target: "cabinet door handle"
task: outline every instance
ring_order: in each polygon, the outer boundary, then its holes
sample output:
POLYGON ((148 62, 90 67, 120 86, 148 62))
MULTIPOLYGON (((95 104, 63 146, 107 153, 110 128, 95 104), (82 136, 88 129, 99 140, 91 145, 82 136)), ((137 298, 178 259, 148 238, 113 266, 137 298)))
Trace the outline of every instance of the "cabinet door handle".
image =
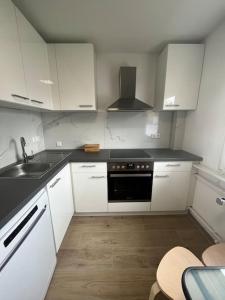
POLYGON ((50 188, 53 188, 61 179, 62 178, 57 178, 50 186, 50 188))
POLYGON ((168 178, 170 176, 168 175, 156 175, 153 177, 158 178, 168 178))
POLYGON ((83 165, 80 167, 85 168, 92 168, 97 166, 95 165, 83 165))
POLYGON ((181 105, 177 104, 167 104, 164 106, 169 107, 179 107, 181 105))
POLYGON ((79 105, 80 108, 84 108, 93 107, 93 105, 87 105, 89 104, 85 105, 79 105))
POLYGON ((12 98, 13 97, 19 98, 25 100, 31 100, 27 97, 26 97, 16 94, 11 94, 12 98))
POLYGON ((106 178, 106 176, 91 176, 90 179, 101 179, 106 178))
POLYGON ((166 167, 178 167, 182 165, 179 164, 167 164, 166 167))
POLYGON ((40 104, 43 104, 44 102, 37 100, 31 99, 32 102, 40 104))

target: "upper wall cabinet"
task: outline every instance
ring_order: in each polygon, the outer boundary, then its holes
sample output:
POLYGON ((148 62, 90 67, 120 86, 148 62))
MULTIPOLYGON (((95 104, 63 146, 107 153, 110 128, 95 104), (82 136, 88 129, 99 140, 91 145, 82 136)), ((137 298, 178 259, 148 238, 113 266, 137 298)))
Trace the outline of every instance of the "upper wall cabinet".
POLYGON ((48 58, 47 45, 30 23, 26 19, 16 7, 16 15, 18 26, 19 37, 21 45, 22 56, 25 75, 25 79, 27 88, 28 97, 30 98, 31 104, 33 106, 46 109, 51 109, 51 90, 49 78, 50 77, 49 70, 48 58))
POLYGON ((95 80, 94 61, 94 49, 92 44, 49 44, 49 57, 51 77, 54 81, 58 79, 58 83, 52 86, 54 109, 63 110, 81 111, 86 110, 96 110, 95 80))
POLYGON ((17 26, 15 12, 15 8, 11 1, 7 0, 0 0, 0 42, 1 46, 0 53, 0 68, 1 72, 0 79, 0 100, 5 101, 11 103, 17 103, 26 104, 30 101, 27 96, 24 74, 22 59, 20 47, 18 36, 17 26))
POLYGON ((195 110, 197 105, 203 62, 204 54, 204 45, 200 44, 169 44, 159 56, 156 86, 156 101, 155 106, 156 110, 195 110))

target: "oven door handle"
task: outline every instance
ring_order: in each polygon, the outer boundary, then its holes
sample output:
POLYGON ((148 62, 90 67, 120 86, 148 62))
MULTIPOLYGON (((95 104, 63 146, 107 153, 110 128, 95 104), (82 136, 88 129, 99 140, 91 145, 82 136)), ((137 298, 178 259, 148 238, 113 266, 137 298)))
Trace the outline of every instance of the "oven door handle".
POLYGON ((152 177, 152 174, 151 173, 147 173, 145 174, 109 174, 109 177, 114 178, 119 178, 134 177, 152 177))

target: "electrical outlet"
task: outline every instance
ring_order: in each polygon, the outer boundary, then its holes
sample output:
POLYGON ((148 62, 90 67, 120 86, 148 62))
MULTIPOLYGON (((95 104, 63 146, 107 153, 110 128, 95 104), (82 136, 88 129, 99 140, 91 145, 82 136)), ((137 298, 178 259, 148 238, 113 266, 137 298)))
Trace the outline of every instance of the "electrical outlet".
POLYGON ((56 144, 57 147, 62 147, 63 144, 62 141, 57 141, 56 144))
POLYGON ((151 138, 154 139, 159 139, 160 137, 160 133, 154 133, 156 134, 151 134, 151 138))
POLYGON ((40 141, 40 137, 38 136, 33 136, 32 138, 32 142, 35 143, 41 142, 40 141))

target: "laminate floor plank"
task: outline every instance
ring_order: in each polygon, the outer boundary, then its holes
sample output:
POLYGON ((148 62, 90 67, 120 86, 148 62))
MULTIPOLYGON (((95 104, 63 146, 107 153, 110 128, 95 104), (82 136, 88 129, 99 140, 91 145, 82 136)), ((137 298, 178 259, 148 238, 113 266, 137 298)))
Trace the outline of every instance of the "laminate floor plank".
MULTIPOLYGON (((72 220, 57 256, 57 265, 45 300, 148 300, 150 289, 154 281, 158 264, 165 253, 175 246, 183 246, 188 248, 195 254, 200 257, 203 250, 214 243, 208 235, 190 215, 170 215, 168 216, 120 216, 98 217, 74 217, 72 220)), ((166 299, 164 295, 160 294, 156 300, 160 300, 166 299)))

